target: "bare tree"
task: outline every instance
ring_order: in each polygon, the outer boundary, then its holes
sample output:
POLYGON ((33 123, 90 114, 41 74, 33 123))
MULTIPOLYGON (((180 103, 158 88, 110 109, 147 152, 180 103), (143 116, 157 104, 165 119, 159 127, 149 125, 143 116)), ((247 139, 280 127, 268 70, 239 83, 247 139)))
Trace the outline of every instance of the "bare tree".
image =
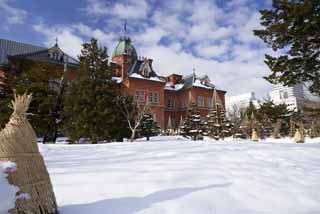
POLYGON ((230 109, 228 109, 228 119, 233 123, 236 130, 239 129, 240 125, 241 125, 241 121, 244 115, 245 109, 246 108, 239 104, 235 104, 234 103, 230 109))
POLYGON ((129 130, 130 128, 131 134, 130 141, 133 142, 135 138, 137 128, 140 126, 142 120, 144 115, 147 111, 149 108, 148 102, 144 103, 145 104, 140 103, 129 96, 119 96, 117 99, 117 107, 118 105, 120 111, 128 122, 129 130))

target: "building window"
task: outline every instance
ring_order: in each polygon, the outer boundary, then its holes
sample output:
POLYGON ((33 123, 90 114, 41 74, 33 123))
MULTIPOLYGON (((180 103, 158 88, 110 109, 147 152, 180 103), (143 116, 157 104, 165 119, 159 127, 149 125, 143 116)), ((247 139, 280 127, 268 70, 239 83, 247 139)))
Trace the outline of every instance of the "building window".
POLYGON ((207 106, 208 108, 212 108, 212 98, 207 98, 207 106))
POLYGON ((197 106, 200 107, 205 107, 205 101, 203 96, 198 96, 197 99, 197 106))
POLYGON ((175 108, 175 100, 174 100, 171 98, 170 97, 167 101, 167 106, 170 110, 171 109, 175 108))
POLYGON ((149 77, 149 73, 148 68, 144 68, 142 71, 142 75, 146 77, 149 77))
POLYGON ((187 104, 188 102, 186 98, 182 98, 181 101, 181 108, 187 108, 188 107, 187 104))
POLYGON ((136 96, 135 94, 136 100, 138 103, 144 103, 145 101, 145 92, 142 90, 136 90, 136 96))
POLYGON ((149 92, 149 95, 148 100, 150 104, 158 104, 159 100, 159 93, 157 92, 149 92))
POLYGON ((283 93, 283 98, 286 99, 288 99, 288 93, 286 92, 283 93))
POLYGON ((279 93, 280 99, 283 99, 283 90, 280 90, 279 93))

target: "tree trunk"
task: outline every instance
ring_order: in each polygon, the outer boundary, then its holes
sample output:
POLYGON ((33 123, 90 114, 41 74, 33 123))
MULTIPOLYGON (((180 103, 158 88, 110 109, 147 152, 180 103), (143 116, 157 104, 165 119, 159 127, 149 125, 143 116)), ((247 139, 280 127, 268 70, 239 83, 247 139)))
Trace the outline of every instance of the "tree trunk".
POLYGON ((130 142, 133 142, 135 137, 135 134, 136 130, 134 130, 136 129, 132 130, 131 139, 130 137, 130 142))

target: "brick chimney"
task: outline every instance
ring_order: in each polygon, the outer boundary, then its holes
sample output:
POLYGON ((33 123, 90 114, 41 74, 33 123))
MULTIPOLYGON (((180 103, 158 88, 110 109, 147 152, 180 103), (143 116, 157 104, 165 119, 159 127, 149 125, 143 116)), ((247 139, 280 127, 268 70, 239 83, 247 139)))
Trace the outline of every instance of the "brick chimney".
POLYGON ((125 54, 123 54, 122 57, 121 73, 121 78, 123 81, 126 77, 126 73, 128 62, 128 56, 125 54))
POLYGON ((175 74, 171 74, 171 75, 166 78, 168 78, 169 86, 173 88, 174 88, 174 85, 183 78, 181 77, 183 76, 175 74))

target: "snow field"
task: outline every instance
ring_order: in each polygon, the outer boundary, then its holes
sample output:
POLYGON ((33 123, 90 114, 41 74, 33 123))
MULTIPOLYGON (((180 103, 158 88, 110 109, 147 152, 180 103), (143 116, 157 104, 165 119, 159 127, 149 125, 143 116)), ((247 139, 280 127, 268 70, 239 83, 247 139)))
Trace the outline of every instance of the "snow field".
POLYGON ((320 213, 320 139, 313 139, 304 144, 294 144, 285 139, 280 142, 269 142, 268 140, 258 143, 243 140, 213 141, 208 139, 194 142, 178 137, 155 137, 149 142, 120 143, 90 145, 41 145, 40 149, 45 159, 52 181, 60 210, 62 214, 77 213, 147 214, 171 214, 182 213, 186 214, 243 213, 320 213))

